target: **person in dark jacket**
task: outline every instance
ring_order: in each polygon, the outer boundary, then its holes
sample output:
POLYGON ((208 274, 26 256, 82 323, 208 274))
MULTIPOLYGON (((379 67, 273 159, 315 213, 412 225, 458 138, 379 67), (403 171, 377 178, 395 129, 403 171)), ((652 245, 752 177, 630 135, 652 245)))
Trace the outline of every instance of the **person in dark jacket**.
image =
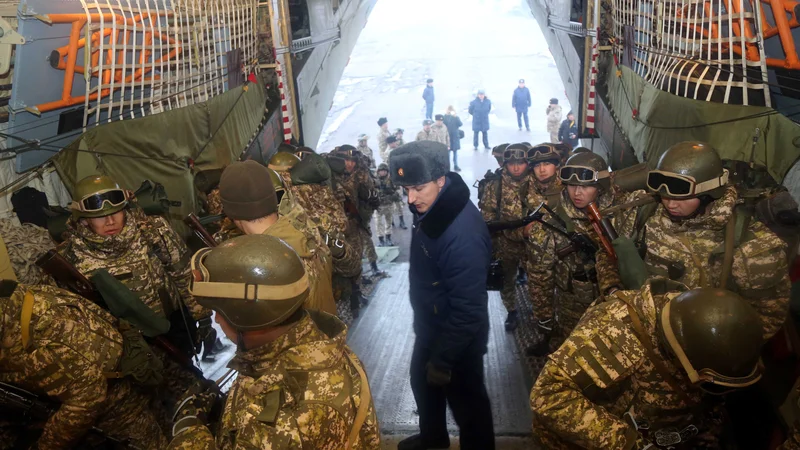
POLYGON ((525 85, 525 80, 520 78, 518 87, 514 92, 512 98, 512 108, 514 108, 516 112, 519 130, 522 130, 522 118, 524 117, 525 126, 527 131, 530 131, 528 113, 528 109, 531 105, 531 97, 529 89, 525 85))
POLYGON ((478 141, 479 133, 483 132, 483 143, 486 150, 489 150, 488 136, 489 124, 489 114, 491 110, 491 102, 486 96, 484 90, 479 90, 475 99, 470 103, 469 112, 473 117, 472 125, 473 133, 473 140, 474 150, 478 150, 478 141))
POLYGON ((427 85, 423 92, 422 97, 425 101, 426 105, 426 113, 425 118, 433 120, 434 98, 435 100, 433 84, 434 79, 430 78, 427 81, 427 85))
POLYGON ((559 142, 570 145, 573 150, 579 146, 577 121, 572 111, 568 111, 567 118, 561 124, 558 134, 559 142))
POLYGON ((457 162, 457 151, 460 150, 460 145, 461 133, 460 128, 463 124, 454 107, 451 104, 447 109, 446 114, 444 117, 444 123, 448 130, 450 141, 450 149, 453 153, 452 157, 453 161, 454 171, 459 172, 461 171, 457 162))
POLYGON ((401 441, 398 450, 418 450, 450 447, 446 423, 446 408, 448 403, 460 430, 461 449, 491 450, 495 449, 492 416, 483 375, 483 356, 487 350, 489 323, 486 278, 491 256, 491 239, 480 212, 470 200, 470 190, 458 173, 450 172, 447 146, 432 141, 415 141, 393 151, 389 158, 390 175, 394 183, 407 188, 410 208, 414 216, 414 223, 410 253, 410 300, 414 315, 415 344, 410 369, 411 385, 419 412, 420 433, 401 441))

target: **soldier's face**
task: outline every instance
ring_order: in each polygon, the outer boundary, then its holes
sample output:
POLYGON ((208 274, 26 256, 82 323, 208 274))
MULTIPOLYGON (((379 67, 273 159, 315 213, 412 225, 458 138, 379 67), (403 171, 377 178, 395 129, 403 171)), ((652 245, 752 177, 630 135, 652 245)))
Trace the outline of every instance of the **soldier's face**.
POLYGON ((568 185, 567 188, 569 196, 575 207, 579 209, 583 209, 596 199, 598 195, 598 188, 595 186, 580 186, 568 185))
POLYGON ((510 174, 515 177, 518 177, 522 175, 528 167, 528 162, 507 162, 507 168, 510 174))
POLYGON ((427 212, 438 197, 439 193, 445 184, 445 177, 441 177, 435 181, 419 185, 407 187, 408 199, 408 203, 415 206, 416 209, 421 215, 427 212))
POLYGON ((110 236, 118 234, 124 226, 125 220, 125 215, 124 211, 120 211, 104 217, 94 218, 88 218, 84 219, 91 230, 96 234, 100 236, 110 236))
POLYGON ((356 163, 355 161, 348 159, 346 160, 345 161, 345 168, 346 172, 351 173, 355 172, 356 163))
POLYGON ((662 198, 662 204, 671 216, 676 217, 687 217, 692 215, 698 208, 701 202, 699 198, 685 199, 681 200, 662 198))
POLYGON ((555 175, 557 167, 553 164, 549 162, 542 162, 537 164, 534 168, 534 173, 537 179, 542 182, 549 179, 555 175))
POLYGON ((379 177, 384 178, 386 178, 388 175, 388 171, 386 170, 380 170, 377 172, 379 177))
POLYGON ((429 125, 424 125, 423 128, 426 132, 429 132, 431 128, 431 126, 429 125))
POLYGON ((485 94, 478 94, 478 98, 481 100, 483 100, 485 98, 485 94))

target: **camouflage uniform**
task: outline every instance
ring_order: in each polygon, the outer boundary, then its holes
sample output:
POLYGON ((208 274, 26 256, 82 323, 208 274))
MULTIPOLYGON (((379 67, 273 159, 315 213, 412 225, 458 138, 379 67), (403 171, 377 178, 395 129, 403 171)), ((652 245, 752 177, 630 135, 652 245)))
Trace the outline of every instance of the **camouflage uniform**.
MULTIPOLYGON (((345 205, 350 205, 356 208, 366 207, 363 202, 359 197, 359 189, 370 191, 374 191, 374 181, 364 168, 359 167, 351 174, 337 174, 335 172, 332 176, 337 187, 340 204, 345 205)), ((360 243, 363 254, 365 254, 370 262, 377 261, 374 245, 371 238, 370 223, 364 223, 362 218, 352 209, 348 212, 346 206, 345 207, 349 222, 348 230, 346 234, 347 241, 351 243, 357 241, 360 243)))
POLYGON ((139 448, 154 449, 165 448, 167 442, 152 411, 148 407, 149 399, 133 387, 128 379, 110 377, 117 369, 123 350, 122 337, 116 328, 116 319, 96 305, 72 293, 50 286, 34 286, 18 285, 11 295, 0 300, 0 369, 0 381, 14 385, 39 395, 58 399, 62 404, 47 421, 36 448, 45 449, 73 448, 93 426, 117 439, 131 439, 131 444, 139 448), (24 297, 30 294, 34 297, 30 326, 30 343, 28 348, 23 347, 21 318, 24 297))
MULTIPOLYGON (((402 201, 397 191, 397 187, 393 184, 388 174, 384 177, 378 176, 377 181, 377 188, 379 192, 380 201, 380 205, 377 211, 376 218, 377 235, 381 237, 392 234, 392 215, 395 205, 398 200, 402 201)), ((384 168, 385 162, 380 167, 384 168)), ((385 167, 388 173, 388 166, 385 167)))
POLYGON ((431 130, 436 133, 437 133, 437 137, 436 141, 445 144, 449 150, 450 146, 450 140, 449 133, 445 124, 439 125, 435 123, 431 126, 431 130))
POLYGON ((49 284, 54 285, 54 280, 34 263, 37 259, 56 246, 46 229, 28 223, 19 225, 8 219, 0 219, 0 235, 5 243, 13 269, 20 283, 31 285, 49 284))
POLYGON ((389 155, 388 145, 385 140, 392 134, 389 130, 385 130, 381 128, 377 136, 377 139, 379 147, 379 153, 383 162, 388 163, 388 153, 389 155))
MULTIPOLYGON (((531 228, 529 243, 534 254, 539 255, 540 259, 533 272, 529 273, 529 288, 532 302, 542 315, 538 320, 543 322, 553 318, 553 310, 553 306, 558 329, 556 344, 556 349, 579 321, 590 304, 611 288, 622 285, 616 264, 604 250, 586 214, 574 206, 568 195, 566 187, 562 187, 559 204, 555 209, 559 214, 575 232, 588 236, 596 245, 598 249, 594 257, 586 261, 576 252, 571 253, 562 259, 557 256, 557 250, 571 244, 564 236, 541 226, 531 228)), ((612 205, 615 197, 621 195, 615 188, 612 192, 602 190, 595 202, 602 211, 612 205)), ((545 216, 548 221, 559 226, 554 220, 545 216)))
POLYGON ((436 130, 432 124, 430 131, 426 132, 424 129, 419 132, 416 137, 416 141, 420 141, 425 140, 430 141, 439 142, 449 147, 449 135, 447 134, 446 127, 441 127, 444 128, 444 135, 439 131, 436 130))
MULTIPOLYGON (((532 176, 528 170, 524 175, 515 180, 504 167, 499 179, 493 179, 487 182, 484 193, 478 205, 485 221, 500 220, 513 220, 518 219, 527 213, 526 193, 532 176)), ((493 249, 496 257, 501 260, 504 274, 504 281, 501 293, 501 298, 507 311, 511 312, 516 310, 516 277, 519 266, 524 264, 526 257, 523 232, 522 228, 497 232, 493 237, 493 249)))
POLYGON ((222 201, 221 200, 219 188, 215 188, 207 194, 207 211, 209 215, 218 215, 223 213, 222 201))
MULTIPOLYGON (((363 397, 362 382, 355 365, 362 367, 356 356, 346 345, 346 325, 332 317, 311 316, 307 315, 276 341, 249 351, 238 353, 230 365, 241 372, 230 390, 215 440, 207 427, 196 425, 177 435, 170 444, 169 449, 290 449, 340 450, 344 448, 363 397)), ((371 404, 365 421, 352 445, 353 449, 380 449, 380 431, 374 408, 371 404)))
POLYGON ((547 130, 550 135, 550 143, 559 143, 558 134, 559 128, 561 124, 562 120, 562 109, 560 105, 554 104, 556 105, 550 104, 552 105, 548 105, 546 112, 547 116, 547 130))
MULTIPOLYGON (((681 221, 672 221, 664 207, 659 203, 655 212, 647 221, 643 230, 646 248, 645 263, 650 274, 670 277, 692 288, 717 286, 723 268, 725 233, 726 225, 731 218, 739 196, 735 187, 728 187, 721 198, 710 203, 702 215, 681 221)), ((788 312, 789 295, 791 287, 786 257, 786 244, 757 219, 752 218, 743 236, 743 241, 736 246, 733 257, 733 266, 728 289, 736 292, 749 301, 761 316, 764 324, 763 332, 765 339, 774 335, 783 324, 788 312)), ((630 210, 614 224, 620 236, 633 236, 637 212, 642 208, 630 210)))
MULTIPOLYGON (((553 308, 553 293, 547 282, 547 273, 545 260, 539 249, 531 239, 525 239, 526 269, 528 276, 528 291, 533 315, 536 320, 547 320, 554 317, 553 308)), ((527 204, 531 210, 537 207, 543 202, 554 208, 560 202, 562 187, 560 179, 556 176, 547 184, 542 183, 532 174, 527 194, 527 204)), ((541 233, 540 225, 533 223, 532 231, 541 233)))
POLYGON ((356 149, 365 157, 368 162, 367 168, 368 167, 375 170, 376 166, 374 151, 367 145, 363 145, 363 146, 359 144, 356 149))
POLYGON ((668 287, 657 288, 654 282, 646 283, 641 291, 619 291, 613 295, 624 297, 633 307, 661 363, 675 380, 681 392, 677 392, 657 371, 631 324, 631 317, 627 303, 614 297, 589 309, 564 345, 552 354, 539 375, 530 395, 535 437, 545 449, 621 449, 644 448, 643 438, 631 424, 628 414, 640 425, 648 422, 650 440, 660 430, 673 426, 680 431, 693 424, 700 432, 681 448, 715 448, 719 430, 718 409, 701 390, 692 387, 683 369, 672 363, 672 359, 657 345, 656 324, 658 313, 668 300, 680 294, 687 287, 661 279, 668 287))

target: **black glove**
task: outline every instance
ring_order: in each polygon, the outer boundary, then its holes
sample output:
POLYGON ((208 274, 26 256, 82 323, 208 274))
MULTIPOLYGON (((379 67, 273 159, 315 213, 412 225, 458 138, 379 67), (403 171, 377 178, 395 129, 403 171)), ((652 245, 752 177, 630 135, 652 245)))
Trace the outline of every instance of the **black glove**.
POLYGON ((212 408, 214 407, 219 397, 219 390, 215 383, 209 380, 204 379, 197 382, 188 389, 183 395, 183 399, 179 404, 173 416, 173 428, 172 433, 173 437, 178 435, 183 431, 195 425, 207 425, 212 408))
POLYGON ((368 201, 371 195, 371 191, 366 185, 362 184, 360 184, 357 189, 358 198, 363 201, 368 201))
POLYGON ((446 369, 442 369, 438 368, 429 362, 426 367, 427 371, 427 384, 434 386, 438 386, 440 387, 449 384, 451 377, 451 371, 446 369))

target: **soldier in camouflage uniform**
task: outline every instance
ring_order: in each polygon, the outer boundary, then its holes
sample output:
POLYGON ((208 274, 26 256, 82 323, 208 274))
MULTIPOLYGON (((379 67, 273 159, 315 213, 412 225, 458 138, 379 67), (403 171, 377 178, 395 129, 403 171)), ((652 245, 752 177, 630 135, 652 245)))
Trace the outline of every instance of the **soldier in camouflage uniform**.
MULTIPOLYGON (((512 144, 505 150, 503 168, 499 177, 495 176, 485 185, 483 194, 478 204, 485 221, 517 220, 528 212, 527 195, 531 178, 528 162, 528 148, 523 144, 512 144)), ((518 315, 516 305, 516 276, 520 265, 524 265, 526 257, 524 238, 521 228, 500 231, 493 236, 493 251, 500 260, 503 268, 503 286, 501 292, 501 298, 508 313, 505 325, 506 331, 513 331, 518 325, 518 315)))
POLYGON ((586 245, 582 247, 562 234, 538 224, 528 229, 529 239, 529 251, 539 257, 529 273, 529 290, 532 304, 536 305, 541 316, 537 318, 542 340, 525 350, 527 354, 533 356, 544 356, 553 348, 557 348, 579 321, 587 307, 599 297, 606 295, 622 286, 616 263, 600 244, 600 240, 590 222, 584 208, 593 202, 602 210, 610 207, 621 194, 610 182, 606 163, 600 156, 593 153, 582 153, 570 157, 559 173, 560 182, 565 185, 555 207, 548 201, 549 206, 557 213, 557 217, 544 216, 547 222, 568 232, 574 231, 586 245))
POLYGON ((190 395, 177 413, 171 449, 289 449, 339 450, 343 449, 376 450, 380 449, 380 430, 363 366, 346 344, 346 326, 335 317, 324 313, 304 311, 301 306, 308 294, 308 285, 302 263, 286 244, 270 236, 252 235, 235 238, 218 247, 199 251, 193 259, 193 264, 201 268, 204 276, 193 284, 192 289, 199 301, 217 312, 216 318, 227 335, 239 345, 231 366, 240 372, 229 392, 215 438, 206 423, 210 393, 190 395), (244 286, 259 287, 243 298, 244 286))
POLYGON ((444 124, 444 115, 438 113, 435 117, 435 123, 431 126, 431 130, 437 134, 437 142, 440 142, 444 144, 450 149, 450 136, 447 128, 444 124))
MULTIPOLYGON (((213 333, 211 325, 211 311, 197 304, 188 289, 192 274, 188 264, 190 255, 184 242, 163 217, 147 216, 130 198, 130 192, 122 189, 110 177, 98 175, 87 177, 78 182, 74 188, 73 215, 68 221, 66 239, 56 250, 88 278, 98 269, 105 269, 135 294, 153 311, 172 321, 170 339, 187 355, 194 354, 197 346, 213 333), (193 343, 191 337, 194 321, 199 322, 193 343)), ((169 394, 163 399, 169 404, 175 401, 195 379, 193 374, 179 365, 160 349, 153 349, 164 365, 166 387, 169 394)))
POLYGON ((395 207, 395 203, 402 200, 398 192, 398 188, 393 184, 389 176, 389 166, 385 163, 381 163, 377 172, 377 186, 379 194, 380 205, 376 213, 376 224, 380 245, 394 246, 391 237, 391 233, 392 213, 395 207))
POLYGON ((558 98, 551 98, 548 106, 546 110, 547 120, 547 130, 550 135, 550 143, 559 143, 558 134, 562 119, 562 109, 558 102, 558 98))
MULTIPOLYGON (((72 293, 50 286, 30 286, 4 280, 0 285, 0 351, 0 382, 8 383, 41 396, 57 399, 61 403, 45 423, 41 435, 35 445, 27 448, 48 450, 74 448, 93 426, 108 436, 121 440, 129 439, 132 447, 147 449, 165 448, 167 441, 159 426, 153 411, 149 409, 149 398, 132 386, 132 380, 121 377, 119 364, 123 353, 123 338, 117 329, 117 320, 107 312, 96 305, 72 293)), ((1 409, 8 414, 20 414, 4 404, 1 409)), ((14 446, 14 441, 5 441, 0 446, 14 446)))
POLYGON ((56 246, 47 230, 31 223, 26 223, 18 225, 9 219, 0 219, 0 236, 4 242, 15 274, 19 282, 28 285, 54 284, 51 277, 34 263, 37 259, 56 246))
MULTIPOLYGON (((408 228, 404 219, 404 213, 407 208, 406 202, 404 202, 401 196, 394 204, 394 208, 399 220, 399 227, 404 230, 408 228)), ((388 145, 387 155, 390 155, 391 151, 403 145, 402 136, 402 129, 398 129, 401 137, 391 136, 386 141, 388 145)), ((392 227, 396 226, 393 219, 391 222, 392 227)), ((388 163, 388 158, 384 161, 388 163)))
POLYGON ((296 205, 280 184, 279 190, 285 193, 279 201, 274 183, 280 183, 281 178, 277 173, 254 161, 245 161, 232 163, 225 170, 220 181, 220 191, 225 213, 244 235, 263 234, 280 238, 292 247, 304 264, 310 288, 306 307, 336 315, 336 309, 332 286, 332 270, 330 249, 323 242, 314 224, 307 217, 303 208, 296 205))
POLYGON ((401 146, 405 144, 405 142, 403 138, 404 134, 404 129, 400 128, 397 128, 394 133, 394 137, 397 139, 398 145, 399 146, 401 146))
POLYGON ((425 140, 430 141, 439 142, 449 147, 449 138, 447 134, 442 135, 440 131, 436 130, 432 127, 433 121, 429 119, 423 120, 423 129, 418 133, 416 137, 416 141, 421 141, 425 140))
POLYGON ((368 136, 365 134, 361 134, 358 138, 358 144, 357 149, 365 158, 368 162, 368 169, 375 169, 376 165, 374 152, 367 144, 368 140, 368 136))
POLYGON ((379 153, 383 162, 388 162, 388 151, 387 149, 388 145, 386 139, 392 134, 389 130, 387 117, 381 117, 377 123, 379 127, 379 132, 377 138, 379 149, 379 153))
POLYGON ((705 288, 690 290, 683 285, 664 278, 652 278, 638 291, 618 291, 605 302, 590 308, 562 347, 550 356, 531 391, 530 401, 534 419, 534 436, 543 449, 709 449, 720 448, 720 433, 724 423, 719 394, 752 385, 760 379, 763 368, 759 362, 762 341, 758 313, 737 294, 719 289, 705 288))
POLYGON ((786 244, 749 212, 745 203, 735 187, 727 185, 728 174, 715 150, 707 144, 699 142, 684 142, 673 145, 660 158, 655 169, 648 174, 648 189, 660 197, 660 203, 632 209, 617 221, 616 227, 620 236, 628 236, 646 250, 644 259, 648 272, 652 275, 665 276, 691 287, 722 287, 736 292, 749 301, 762 317, 764 339, 773 336, 783 324, 787 315, 791 285, 789 278, 786 254, 786 244), (726 227, 734 227, 733 252, 730 265, 725 266, 726 227))

